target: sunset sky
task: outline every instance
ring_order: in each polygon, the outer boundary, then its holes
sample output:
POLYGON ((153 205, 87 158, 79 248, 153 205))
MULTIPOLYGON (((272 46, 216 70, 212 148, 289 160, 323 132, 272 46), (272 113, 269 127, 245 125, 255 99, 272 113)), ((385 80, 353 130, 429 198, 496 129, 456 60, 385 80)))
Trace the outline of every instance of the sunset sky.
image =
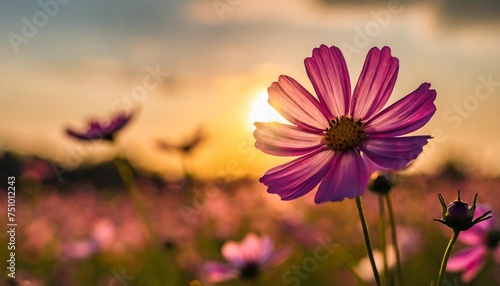
POLYGON ((302 61, 311 55, 312 49, 322 44, 339 46, 344 53, 354 87, 368 50, 374 46, 391 46, 392 54, 400 59, 399 76, 390 103, 406 95, 424 82, 430 82, 438 94, 436 115, 416 134, 430 134, 435 137, 415 164, 414 171, 431 172, 446 158, 461 160, 471 168, 490 174, 500 174, 500 133, 497 124, 500 120, 500 6, 493 0, 473 1, 341 1, 255 0, 113 1, 42 0, 33 1, 5 1, 0 5, 1 53, 0 78, 0 151, 10 150, 25 155, 35 155, 54 160, 68 166, 75 166, 82 162, 95 162, 119 152, 138 166, 159 172, 167 177, 179 175, 181 167, 179 154, 159 150, 156 146, 157 139, 180 144, 201 127, 207 135, 207 140, 194 153, 192 164, 197 174, 208 177, 229 174, 233 176, 248 175, 257 176, 277 163, 291 160, 263 154, 253 147, 253 121, 267 121, 279 118, 266 104, 266 89, 282 74, 292 76, 312 92, 302 61), (118 136, 119 151, 106 144, 84 144, 67 137, 63 130, 67 126, 82 130, 89 118, 106 119, 123 109, 137 110, 134 119, 118 136), (145 77, 154 78, 145 85, 145 77))

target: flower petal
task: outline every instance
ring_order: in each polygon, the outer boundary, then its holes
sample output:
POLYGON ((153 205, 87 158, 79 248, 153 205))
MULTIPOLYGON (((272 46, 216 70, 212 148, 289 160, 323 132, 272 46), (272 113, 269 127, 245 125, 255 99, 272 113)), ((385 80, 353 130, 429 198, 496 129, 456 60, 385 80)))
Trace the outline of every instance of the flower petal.
POLYGON ((256 234, 252 233, 246 235, 244 239, 240 245, 240 249, 243 259, 246 263, 253 262, 259 262, 261 257, 270 256, 272 248, 272 243, 269 237, 265 236, 263 238, 259 238, 256 234))
POLYGON ((290 256, 292 252, 290 248, 283 248, 281 249, 276 251, 272 253, 272 254, 263 265, 263 267, 278 265, 285 261, 290 256))
POLYGON ((240 268, 244 266, 246 262, 241 249, 240 244, 234 241, 227 241, 223 246, 221 251, 224 258, 232 265, 238 268, 240 268))
POLYGON ((479 246, 477 247, 473 247, 467 248, 450 257, 448 261, 446 269, 452 272, 459 271, 463 271, 462 280, 467 283, 473 280, 474 278, 483 267, 485 263, 487 258, 487 254, 488 250, 483 246, 479 246))
POLYGON ((265 261, 268 260, 272 253, 273 245, 271 240, 268 236, 264 236, 260 239, 255 233, 248 233, 240 244, 234 241, 229 241, 225 243, 222 249, 222 253, 225 259, 230 262, 230 264, 238 268, 242 268, 247 264, 253 262, 258 262, 262 265, 261 261, 265 261))
POLYGON ((367 175, 370 177, 374 172, 381 172, 390 171, 390 169, 382 167, 374 162, 368 157, 364 154, 361 154, 362 157, 365 163, 367 171, 367 175))
POLYGON ((90 121, 88 125, 87 131, 83 132, 74 131, 72 128, 66 128, 65 133, 70 136, 81 140, 88 141, 101 139, 111 141, 113 141, 115 134, 127 124, 131 119, 133 115, 132 113, 128 114, 129 115, 120 114, 114 117, 110 122, 106 123, 101 123, 94 120, 90 121))
POLYGON ((263 265, 268 261, 273 254, 273 252, 274 246, 272 241, 268 235, 261 237, 259 255, 257 259, 258 263, 262 266, 263 265))
POLYGON ((274 82, 268 89, 269 97, 268 103, 272 106, 286 119, 293 124, 308 130, 319 132, 324 130, 328 125, 328 120, 326 117, 327 114, 321 106, 317 99, 312 96, 308 91, 292 78, 283 75, 279 77, 278 82, 274 82))
POLYGON ((93 134, 87 133, 82 133, 74 130, 70 128, 66 128, 65 130, 66 134, 72 137, 82 140, 92 140, 100 138, 102 138, 102 133, 97 134, 91 133, 93 134))
POLYGON ((351 91, 349 73, 343 55, 339 48, 333 46, 329 48, 325 45, 321 45, 320 47, 313 50, 312 57, 306 58, 304 62, 308 76, 311 81, 320 101, 324 105, 330 119, 343 115, 347 115, 349 111, 350 97, 351 91))
POLYGON ((486 262, 486 258, 481 258, 483 259, 478 259, 474 261, 468 267, 461 277, 461 280, 466 283, 468 283, 472 281, 478 274, 483 268, 486 262))
POLYGON ((418 156, 422 151, 423 147, 432 136, 409 136, 407 137, 379 138, 366 138, 360 145, 360 150, 375 163, 381 167, 393 170, 401 169, 418 156))
POLYGON ((315 202, 320 203, 328 201, 341 201, 345 198, 353 198, 357 195, 361 195, 364 193, 368 179, 367 169, 365 163, 358 150, 350 150, 343 152, 337 153, 334 158, 328 173, 320 185, 315 197, 315 202))
POLYGON ((268 186, 268 192, 274 194, 278 194, 282 200, 291 200, 302 196, 309 192, 315 187, 316 187, 326 174, 330 166, 332 159, 334 156, 334 152, 326 148, 322 148, 284 164, 269 170, 259 181, 267 186, 268 186))
POLYGON ((204 271, 207 278, 210 282, 216 283, 221 282, 232 279, 237 278, 239 273, 237 269, 229 265, 215 262, 209 262, 204 265, 204 271))
POLYGON ((414 131, 420 128, 427 123, 436 111, 436 107, 433 103, 436 97, 436 91, 430 88, 430 83, 423 83, 420 87, 405 97, 393 104, 376 115, 365 124, 364 131, 371 136, 400 136, 414 131))
MULTIPOLYGON (((484 221, 475 225, 469 229, 460 233, 458 240, 466 244, 471 245, 477 245, 483 243, 487 235, 487 232, 493 228, 494 219, 490 219, 485 221, 484 221)), ((480 216, 488 210, 479 204, 475 210, 475 217, 480 216)))
POLYGON ((459 240, 464 243, 470 245, 475 245, 479 244, 483 242, 485 233, 481 230, 477 228, 474 227, 480 224, 477 224, 471 228, 466 231, 462 231, 458 239, 459 240))
POLYGON ((399 67, 399 60, 395 57, 391 57, 391 51, 389 47, 383 47, 381 51, 375 47, 369 51, 359 78, 353 93, 353 97, 351 103, 351 112, 354 118, 360 118, 364 121, 368 120, 381 109, 387 102, 394 87, 397 78, 399 67))
POLYGON ((486 258, 487 250, 484 246, 478 246, 476 247, 472 247, 464 249, 451 256, 448 261, 446 268, 447 270, 452 272, 459 271, 466 271, 470 270, 471 266, 476 265, 478 261, 482 261, 486 258))
POLYGON ((104 131, 109 133, 113 133, 119 130, 125 126, 131 119, 133 115, 133 113, 131 113, 127 115, 125 114, 120 114, 113 118, 107 125, 103 125, 103 127, 102 127, 104 131))
POLYGON ((267 154, 279 156, 297 156, 312 152, 325 144, 325 138, 323 134, 315 133, 302 129, 300 127, 274 122, 269 122, 267 123, 255 122, 256 129, 253 134, 256 140, 255 144, 256 148, 267 154))

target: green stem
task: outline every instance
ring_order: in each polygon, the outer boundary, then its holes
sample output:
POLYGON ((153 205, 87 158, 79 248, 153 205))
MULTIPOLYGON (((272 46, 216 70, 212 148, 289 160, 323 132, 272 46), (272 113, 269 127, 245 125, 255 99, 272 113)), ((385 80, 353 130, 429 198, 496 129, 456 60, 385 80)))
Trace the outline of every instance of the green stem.
POLYGON ((436 286, 442 286, 446 270, 446 266, 453 247, 458 237, 460 232, 459 229, 457 232, 455 229, 453 237, 450 240, 447 247, 443 257, 436 286))
POLYGON ((377 285, 380 286, 380 279, 375 262, 370 239, 369 237, 368 228, 365 219, 361 202, 360 196, 356 195, 356 202, 363 232, 367 253, 369 257, 373 272, 375 280, 377 285))
POLYGON ((389 194, 386 194, 385 197, 388 208, 389 218, 391 226, 392 232, 392 242, 394 246, 395 250, 396 258, 396 263, 397 275, 399 283, 400 286, 403 286, 404 284, 403 274, 402 269, 401 257, 399 249, 399 247, 397 239, 397 233, 392 205, 391 199, 389 194))
POLYGON ((379 219, 379 233, 380 247, 383 255, 383 259, 384 275, 382 281, 384 285, 389 285, 389 271, 388 267, 387 250, 386 233, 385 210, 384 203, 384 199, 382 196, 378 196, 379 200, 379 212, 380 210, 379 219))
POLYGON ((129 194, 134 204, 135 209, 138 215, 145 225, 151 240, 153 249, 148 249, 148 254, 151 253, 154 265, 157 265, 156 270, 156 275, 160 276, 161 285, 170 285, 165 283, 164 276, 164 271, 161 267, 165 260, 162 254, 157 249, 161 247, 158 239, 154 231, 145 209, 142 197, 137 188, 135 183, 134 178, 133 172, 131 168, 122 158, 116 158, 113 160, 125 187, 129 192, 129 194))
POLYGON ((130 196, 134 204, 137 213, 145 224, 151 238, 155 237, 153 229, 147 216, 145 208, 143 203, 141 194, 138 191, 133 178, 134 176, 131 168, 127 165, 125 161, 119 158, 115 158, 114 161, 116 167, 127 191, 129 191, 130 196))

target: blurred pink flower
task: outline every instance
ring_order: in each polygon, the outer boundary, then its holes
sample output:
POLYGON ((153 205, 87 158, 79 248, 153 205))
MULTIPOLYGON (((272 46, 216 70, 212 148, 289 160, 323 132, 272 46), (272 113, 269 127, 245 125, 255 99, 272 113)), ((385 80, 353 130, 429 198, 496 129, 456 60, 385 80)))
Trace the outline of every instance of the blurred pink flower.
POLYGON ((97 221, 94 226, 92 233, 92 237, 97 243, 101 249, 107 249, 111 248, 116 239, 115 234, 116 233, 114 222, 107 218, 102 218, 97 221))
POLYGON ((18 269, 17 273, 16 274, 15 282, 14 283, 14 279, 11 285, 9 282, 9 285, 30 286, 42 286, 47 285, 42 282, 42 280, 35 277, 32 272, 34 272, 23 269, 18 269))
MULTIPOLYGON (((457 239, 466 244, 471 246, 464 249, 451 256, 448 261, 447 270, 451 272, 463 271, 461 278, 462 281, 468 283, 476 277, 485 264, 489 254, 492 254, 497 264, 500 263, 500 247, 498 247, 500 240, 500 229, 495 228, 495 222, 493 218, 475 225, 466 231, 462 231, 457 239)), ((477 206, 476 212, 481 213, 487 212, 484 207, 477 206)))
POLYGON ((26 161, 21 170, 22 175, 21 175, 23 179, 26 179, 32 181, 42 181, 49 180, 55 177, 54 168, 49 161, 44 160, 36 158, 34 158, 26 161))
POLYGON ((247 279, 252 279, 256 278, 262 269, 271 266, 276 265, 287 259, 290 254, 289 250, 285 248, 277 251, 273 250, 273 244, 271 240, 267 235, 260 238, 256 235, 250 232, 241 243, 230 241, 225 243, 222 249, 222 254, 229 264, 225 264, 216 262, 208 262, 204 268, 207 277, 210 282, 220 282, 236 278, 247 279))
POLYGON ((128 114, 119 114, 113 117, 110 122, 100 122, 93 120, 89 122, 87 130, 84 132, 80 132, 76 131, 71 128, 66 128, 66 133, 70 136, 80 140, 89 141, 102 139, 103 140, 113 141, 115 136, 117 132, 121 129, 129 122, 132 117, 132 113, 128 114))
MULTIPOLYGON (((398 244, 398 249, 400 249, 401 260, 404 261, 408 259, 413 255, 419 252, 422 246, 422 235, 417 229, 408 227, 397 226, 398 244)), ((354 268, 354 271, 365 281, 374 281, 373 270, 369 257, 363 257, 354 268)), ((396 265, 396 251, 393 243, 387 244, 386 252, 387 260, 389 269, 393 269, 396 265)), ((377 268, 381 272, 384 270, 383 251, 374 248, 374 257, 377 268)))
POLYGON ((34 218, 29 222, 24 230, 23 236, 25 239, 23 242, 24 252, 29 253, 31 257, 35 257, 44 254, 44 250, 48 250, 51 243, 54 243, 58 240, 56 239, 57 233, 57 228, 51 220, 46 217, 41 216, 34 218))
POLYGON ((99 251, 99 245, 95 240, 91 239, 86 239, 88 240, 83 240, 71 243, 63 246, 61 250, 61 256, 66 259, 75 260, 80 260, 87 259, 95 254, 99 251))
POLYGON ((416 136, 400 137, 420 128, 428 122, 436 110, 434 103, 436 91, 430 88, 430 83, 423 83, 414 91, 382 111, 389 98, 395 85, 399 67, 399 60, 392 56, 390 48, 372 48, 368 54, 357 84, 351 97, 350 78, 343 55, 337 47, 328 47, 323 45, 314 49, 311 57, 305 59, 306 70, 318 97, 316 98, 294 79, 283 75, 269 87, 269 103, 292 125, 275 122, 255 123, 256 129, 254 133, 257 148, 267 154, 279 156, 302 156, 292 161, 269 170, 260 180, 268 189, 269 193, 278 194, 282 200, 290 200, 303 196, 319 184, 319 188, 315 196, 315 202, 341 201, 345 198, 353 198, 364 193, 373 166, 387 170, 403 168, 420 154, 430 136, 416 136))
POLYGON ((115 227, 110 219, 104 218, 98 220, 95 224, 89 238, 72 242, 66 244, 62 246, 61 252, 61 256, 66 259, 81 260, 86 259, 103 250, 107 250, 111 248, 115 241, 115 227))

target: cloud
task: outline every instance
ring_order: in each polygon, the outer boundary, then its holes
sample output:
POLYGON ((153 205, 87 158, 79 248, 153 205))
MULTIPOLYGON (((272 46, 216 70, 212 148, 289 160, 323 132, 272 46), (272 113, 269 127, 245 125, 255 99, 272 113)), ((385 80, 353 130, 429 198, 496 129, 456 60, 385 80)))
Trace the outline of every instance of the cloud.
POLYGON ((349 20, 354 21, 362 19, 358 13, 348 13, 351 12, 348 6, 340 8, 324 6, 312 1, 284 0, 268 1, 262 0, 244 1, 214 0, 216 1, 192 1, 187 3, 184 7, 184 13, 189 19, 195 23, 210 25, 221 25, 251 23, 256 24, 282 24, 300 26, 325 26, 325 25, 341 27, 349 20))
MULTIPOLYGON (((480 23, 488 21, 500 22, 500 6, 497 0, 479 0, 475 1, 465 0, 450 0, 434 1, 419 1, 421 4, 432 5, 434 10, 438 11, 438 16, 445 24, 463 24, 480 23)), ((332 7, 346 5, 361 7, 362 6, 377 5, 381 6, 390 1, 383 2, 374 0, 318 0, 318 3, 320 3, 326 7, 332 7)), ((400 2, 405 5, 413 5, 412 0, 391 0, 396 2, 400 2)))
POLYGON ((446 21, 452 24, 462 23, 461 24, 491 21, 498 22, 500 21, 500 6, 498 0, 480 0, 476 1, 462 0, 445 0, 440 2, 440 11, 442 16, 444 16, 446 21))

